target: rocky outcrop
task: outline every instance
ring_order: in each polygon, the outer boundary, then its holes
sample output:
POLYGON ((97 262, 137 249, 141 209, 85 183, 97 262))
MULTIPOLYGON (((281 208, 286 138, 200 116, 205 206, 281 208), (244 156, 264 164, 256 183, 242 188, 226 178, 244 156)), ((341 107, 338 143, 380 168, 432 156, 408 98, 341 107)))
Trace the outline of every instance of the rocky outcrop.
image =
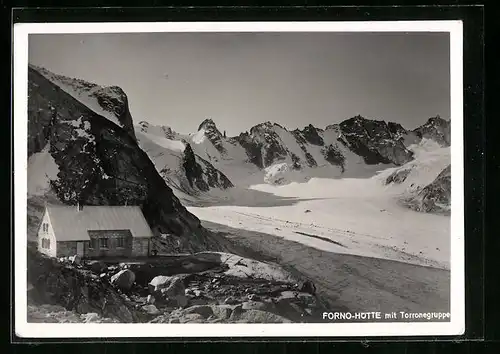
POLYGON ((135 281, 135 274, 131 271, 129 269, 125 269, 120 271, 111 277, 111 284, 116 287, 122 290, 128 290, 131 288, 135 281))
POLYGON ((412 201, 413 208, 419 211, 428 212, 449 213, 451 208, 451 165, 449 165, 438 175, 434 181, 422 189, 412 201))
POLYGON ((413 157, 413 153, 407 149, 401 140, 396 126, 392 125, 390 129, 385 121, 369 120, 360 116, 357 116, 344 121, 339 125, 342 136, 340 139, 348 148, 358 155, 362 157, 367 164, 390 164, 401 165, 410 161, 413 157))
POLYGON ((71 311, 77 314, 95 313, 105 318, 109 318, 119 322, 141 322, 140 315, 135 312, 112 286, 108 281, 101 279, 98 275, 70 264, 60 263, 55 259, 47 257, 28 248, 28 281, 35 287, 30 292, 28 300, 32 305, 59 305, 67 311, 71 311))
POLYGON ((443 119, 439 116, 429 118, 427 122, 423 125, 417 128, 413 132, 420 138, 425 138, 433 140, 437 142, 442 146, 450 146, 451 142, 451 121, 443 119))
POLYGON ((64 204, 111 205, 140 205, 149 224, 155 233, 168 233, 178 240, 184 251, 196 251, 210 249, 218 249, 218 245, 200 225, 199 220, 185 209, 166 184, 145 152, 141 150, 133 136, 126 130, 97 114, 60 88, 30 66, 28 74, 30 95, 28 99, 29 119, 29 144, 34 152, 40 146, 50 145, 50 153, 59 169, 58 178, 52 182, 52 188, 59 200, 64 204), (39 113, 31 116, 34 111, 39 113))
POLYGON ((129 135, 135 139, 135 135, 132 117, 129 110, 128 98, 124 91, 119 86, 112 86, 108 87, 98 87, 91 93, 97 100, 100 106, 106 111, 113 113, 122 124, 124 129, 129 135))
POLYGON ((385 183, 387 185, 392 183, 399 184, 403 183, 411 172, 411 168, 407 168, 409 169, 405 169, 399 170, 399 169, 392 173, 386 178, 385 183))

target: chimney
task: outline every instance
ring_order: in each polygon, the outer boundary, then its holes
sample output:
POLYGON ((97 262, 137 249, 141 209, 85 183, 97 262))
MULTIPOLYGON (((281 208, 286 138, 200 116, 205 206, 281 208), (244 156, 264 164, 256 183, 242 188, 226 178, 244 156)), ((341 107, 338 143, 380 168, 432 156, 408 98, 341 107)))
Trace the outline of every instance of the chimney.
POLYGON ((83 209, 83 205, 81 205, 78 201, 77 204, 77 212, 81 211, 83 209))

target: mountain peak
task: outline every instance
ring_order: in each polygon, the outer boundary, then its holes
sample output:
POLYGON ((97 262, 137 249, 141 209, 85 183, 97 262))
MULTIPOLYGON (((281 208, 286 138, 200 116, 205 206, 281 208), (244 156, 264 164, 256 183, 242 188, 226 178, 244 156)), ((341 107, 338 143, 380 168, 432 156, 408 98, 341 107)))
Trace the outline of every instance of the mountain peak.
POLYGON ((199 132, 201 129, 210 130, 217 130, 217 128, 215 122, 210 118, 206 118, 208 119, 203 120, 201 124, 199 125, 198 130, 199 132))
POLYGON ((435 115, 437 116, 431 117, 427 120, 426 124, 433 125, 444 125, 449 123, 451 121, 441 118, 440 115, 435 115))
POLYGON ((431 139, 437 141, 440 145, 445 146, 450 146, 450 138, 451 133, 450 130, 451 122, 450 120, 446 120, 437 115, 437 116, 429 118, 426 123, 412 131, 415 132, 419 138, 426 138, 431 139))
POLYGON ((203 134, 207 137, 218 151, 222 154, 227 153, 223 145, 223 138, 225 136, 225 132, 223 136, 217 128, 216 124, 211 118, 207 118, 202 122, 198 128, 198 131, 204 130, 203 134))

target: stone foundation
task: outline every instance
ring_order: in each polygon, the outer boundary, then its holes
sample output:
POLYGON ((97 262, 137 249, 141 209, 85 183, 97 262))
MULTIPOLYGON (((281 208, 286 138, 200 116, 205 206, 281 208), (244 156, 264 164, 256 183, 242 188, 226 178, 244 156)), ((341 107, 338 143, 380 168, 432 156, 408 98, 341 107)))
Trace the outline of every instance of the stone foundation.
POLYGON ((77 254, 77 242, 84 242, 84 252, 83 257, 87 258, 110 257, 115 257, 148 256, 150 252, 150 238, 134 238, 123 248, 116 248, 110 239, 110 244, 108 249, 92 248, 90 246, 90 241, 61 241, 57 242, 56 257, 65 257, 77 254))

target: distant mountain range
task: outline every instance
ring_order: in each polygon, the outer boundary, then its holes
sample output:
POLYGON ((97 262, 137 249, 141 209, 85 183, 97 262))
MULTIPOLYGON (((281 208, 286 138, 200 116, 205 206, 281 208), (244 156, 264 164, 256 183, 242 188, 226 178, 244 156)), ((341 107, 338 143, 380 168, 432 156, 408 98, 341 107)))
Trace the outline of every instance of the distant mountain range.
POLYGON ((152 125, 143 120, 134 128, 140 144, 161 170, 164 165, 172 167, 173 163, 159 160, 158 156, 173 155, 176 150, 177 157, 188 146, 204 166, 212 166, 221 173, 219 177, 225 176, 232 183, 221 183, 211 177, 212 183, 203 183, 210 188, 226 188, 232 185, 246 186, 261 183, 281 184, 316 177, 358 177, 370 171, 379 170, 384 167, 400 166, 413 160, 414 154, 409 147, 427 140, 435 141, 441 147, 450 147, 450 121, 437 117, 429 118, 425 124, 413 130, 407 130, 397 123, 366 119, 357 115, 338 124, 330 125, 323 129, 309 125, 302 129, 288 130, 279 124, 266 122, 257 125, 235 137, 226 137, 220 132, 212 119, 206 119, 200 125, 197 132, 186 135, 178 134, 170 127, 152 125))

